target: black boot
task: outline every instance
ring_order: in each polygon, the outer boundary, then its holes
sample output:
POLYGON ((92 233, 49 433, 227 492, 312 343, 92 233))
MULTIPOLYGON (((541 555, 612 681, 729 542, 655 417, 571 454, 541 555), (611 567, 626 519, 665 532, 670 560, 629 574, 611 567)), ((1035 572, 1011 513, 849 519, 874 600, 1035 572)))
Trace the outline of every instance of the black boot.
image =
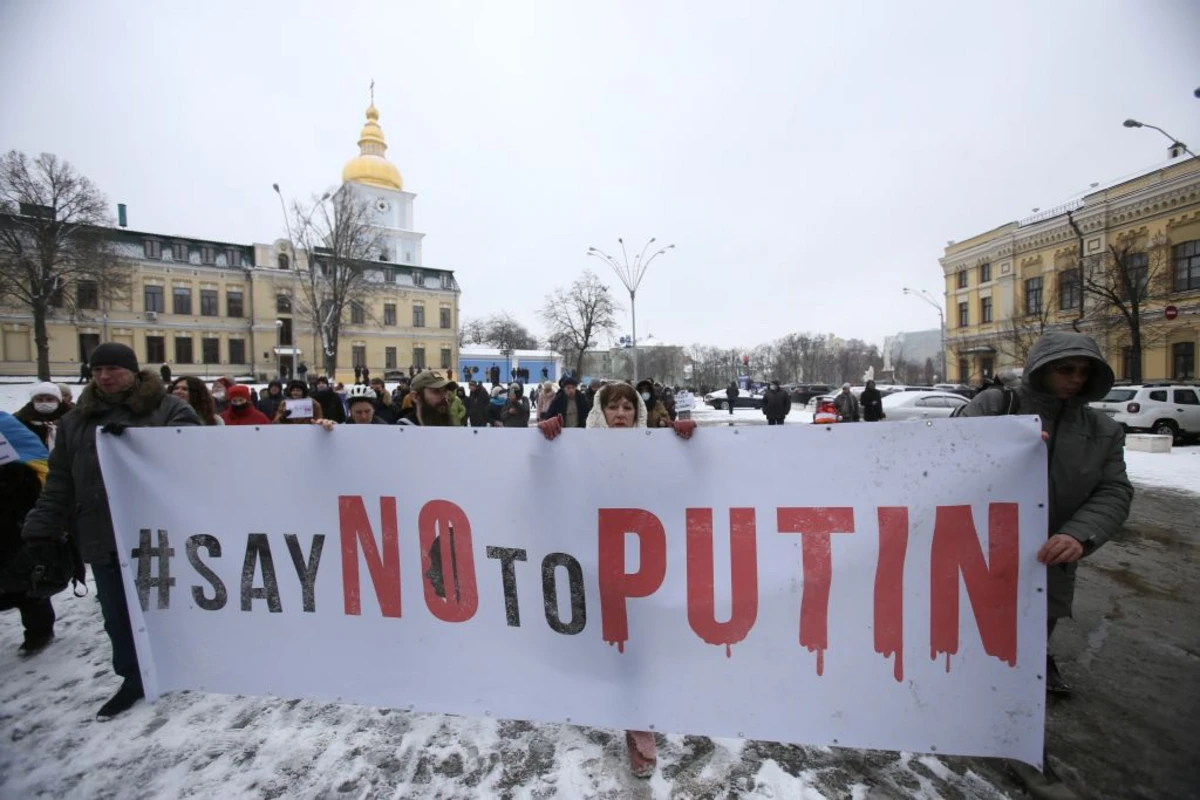
POLYGON ((1057 666, 1056 661, 1053 656, 1047 655, 1046 689, 1048 693, 1062 697, 1070 697, 1073 692, 1072 688, 1064 679, 1057 666))
POLYGON ((31 656, 36 654, 45 648, 54 638, 54 634, 53 630, 41 632, 35 632, 25 631, 23 644, 19 646, 19 654, 23 656, 31 656))
POLYGON ((134 683, 127 679, 113 697, 108 700, 99 710, 97 714, 97 718, 110 718, 127 710, 145 695, 140 682, 134 683))

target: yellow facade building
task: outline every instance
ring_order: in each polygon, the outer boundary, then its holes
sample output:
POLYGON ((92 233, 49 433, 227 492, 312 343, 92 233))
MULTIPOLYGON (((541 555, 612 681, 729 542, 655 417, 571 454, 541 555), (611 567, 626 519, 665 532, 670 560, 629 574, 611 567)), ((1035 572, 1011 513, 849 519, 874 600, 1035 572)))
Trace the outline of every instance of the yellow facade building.
MULTIPOLYGON (((55 376, 78 375, 91 350, 103 340, 132 346, 144 368, 169 364, 174 375, 273 377, 295 375, 302 361, 312 374, 324 374, 325 354, 313 328, 300 312, 301 282, 309 266, 304 252, 283 238, 267 243, 236 243, 114 228, 107 231, 114 251, 132 270, 127 289, 111 298, 88 280, 62 290, 71 293, 71 302, 61 302, 49 319, 51 373, 55 376)), ((413 194, 404 190, 400 172, 386 157, 387 144, 373 103, 359 139, 359 153, 343 168, 344 187, 364 203, 381 247, 369 264, 372 288, 362 307, 347 310, 339 338, 337 380, 353 380, 355 366, 366 366, 374 377, 417 366, 456 375, 460 288, 452 271, 422 265, 422 234, 413 230, 413 194)), ((0 375, 35 375, 37 370, 32 317, 27 309, 0 306, 0 375)))
POLYGON ((1175 158, 1156 168, 1094 188, 1078 199, 949 245, 940 261, 945 277, 946 361, 950 379, 974 385, 1004 369, 1021 366, 1029 344, 1043 331, 1078 329, 1094 337, 1119 378, 1130 379, 1132 358, 1128 324, 1119 320, 1119 314, 1080 287, 1080 243, 1085 270, 1099 268, 1112 246, 1130 242, 1161 278, 1147 293, 1140 319, 1146 332, 1141 360, 1143 380, 1194 380, 1197 373, 1197 351, 1200 347, 1200 158, 1175 158))

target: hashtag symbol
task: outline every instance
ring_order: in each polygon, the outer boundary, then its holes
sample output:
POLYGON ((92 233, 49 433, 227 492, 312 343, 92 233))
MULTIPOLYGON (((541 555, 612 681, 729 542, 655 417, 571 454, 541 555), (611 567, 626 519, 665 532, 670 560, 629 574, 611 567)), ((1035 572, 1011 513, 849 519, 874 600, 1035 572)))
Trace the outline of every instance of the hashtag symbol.
POLYGON ((168 532, 161 529, 157 530, 158 546, 154 548, 151 543, 151 531, 147 529, 140 529, 140 546, 132 551, 132 557, 137 559, 137 577, 135 581, 142 610, 146 612, 149 608, 149 596, 151 588, 158 588, 157 608, 161 610, 169 608, 170 587, 175 586, 175 578, 170 575, 170 558, 174 556, 175 550, 169 547, 168 532), (155 558, 158 562, 158 575, 153 577, 151 571, 155 558))

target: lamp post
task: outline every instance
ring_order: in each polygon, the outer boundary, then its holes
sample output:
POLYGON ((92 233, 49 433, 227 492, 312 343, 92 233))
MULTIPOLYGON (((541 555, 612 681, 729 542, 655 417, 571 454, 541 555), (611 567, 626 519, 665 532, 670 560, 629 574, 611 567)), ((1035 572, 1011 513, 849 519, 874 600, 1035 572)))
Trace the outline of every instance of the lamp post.
POLYGON ((618 261, 614 257, 595 247, 588 247, 587 255, 601 259, 611 267, 630 294, 631 306, 631 322, 632 330, 631 345, 633 353, 633 383, 636 387, 638 380, 638 354, 636 334, 636 293, 651 263, 659 256, 675 248, 674 244, 662 247, 646 258, 646 253, 657 240, 653 236, 634 259, 630 261, 622 238, 618 239, 622 253, 622 260, 618 261))
POLYGON ((914 290, 904 286, 903 293, 920 299, 935 308, 939 316, 939 326, 941 347, 940 352, 941 372, 943 381, 948 381, 946 357, 946 330, 944 314, 942 307, 927 290, 914 290))
POLYGON ((1196 154, 1190 151, 1185 144, 1171 135, 1161 128, 1132 119, 1126 119, 1123 124, 1125 128, 1149 128, 1157 131, 1166 137, 1171 141, 1173 147, 1178 147, 1186 153, 1195 158, 1196 154))

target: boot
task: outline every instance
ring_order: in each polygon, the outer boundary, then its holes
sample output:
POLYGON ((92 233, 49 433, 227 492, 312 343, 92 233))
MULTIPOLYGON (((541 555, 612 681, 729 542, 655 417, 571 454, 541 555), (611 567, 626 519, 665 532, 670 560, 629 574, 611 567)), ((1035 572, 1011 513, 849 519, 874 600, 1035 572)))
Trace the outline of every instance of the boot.
POLYGON ((626 740, 629 756, 631 773, 638 778, 649 778, 655 771, 657 762, 656 749, 656 744, 653 733, 642 731, 626 731, 626 740))
POLYGON ((115 716, 127 710, 139 700, 144 697, 144 691, 140 682, 132 682, 126 679, 114 696, 101 706, 97 714, 97 718, 106 719, 115 716))
POLYGON ((24 639, 18 650, 20 655, 28 657, 36 654, 44 649, 54 638, 54 633, 51 629, 50 631, 40 632, 25 631, 24 635, 24 639))
POLYGON ((1070 697, 1073 693, 1072 687, 1067 683, 1058 669, 1056 661, 1053 656, 1047 655, 1046 689, 1048 693, 1054 695, 1062 697, 1070 697))
POLYGON ((1044 771, 1039 771, 1033 767, 1022 762, 1011 761, 1009 766, 1032 797, 1038 800, 1081 800, 1079 795, 1059 779, 1050 766, 1048 761, 1044 761, 1044 771))

